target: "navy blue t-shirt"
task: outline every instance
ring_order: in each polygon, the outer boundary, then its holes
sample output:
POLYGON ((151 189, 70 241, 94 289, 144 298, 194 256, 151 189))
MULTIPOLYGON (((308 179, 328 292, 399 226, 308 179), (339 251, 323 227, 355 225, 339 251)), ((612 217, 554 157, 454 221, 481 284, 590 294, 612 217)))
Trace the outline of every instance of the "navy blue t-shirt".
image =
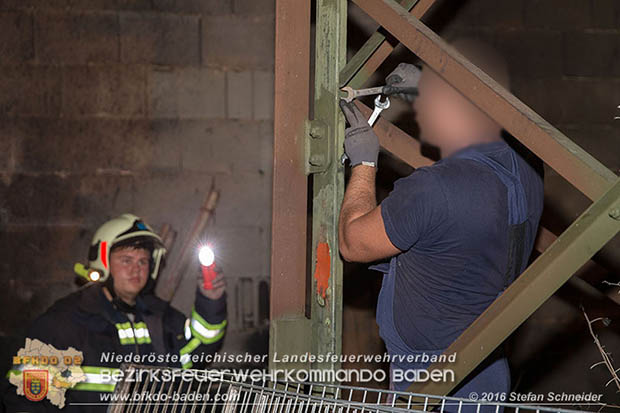
MULTIPOLYGON (((393 244, 403 252, 398 258, 394 297, 394 320, 398 333, 409 346, 418 350, 445 349, 489 306, 503 289, 508 265, 508 248, 509 226, 506 188, 491 168, 479 162, 451 157, 445 158, 431 166, 419 168, 409 176, 396 181, 393 191, 381 204, 381 211, 387 235, 393 244)), ((531 253, 543 205, 543 179, 521 156, 517 156, 521 179, 527 198, 527 222, 525 230, 525 257, 531 253)), ((473 145, 469 147, 485 153, 510 168, 509 146, 503 141, 473 145)))

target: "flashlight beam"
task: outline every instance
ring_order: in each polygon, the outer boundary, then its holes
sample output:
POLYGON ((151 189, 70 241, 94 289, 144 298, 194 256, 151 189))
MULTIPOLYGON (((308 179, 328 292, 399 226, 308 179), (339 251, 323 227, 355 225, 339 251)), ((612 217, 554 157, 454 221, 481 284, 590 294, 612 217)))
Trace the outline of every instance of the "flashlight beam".
POLYGON ((202 246, 199 251, 198 256, 201 265, 206 266, 210 266, 214 263, 215 259, 215 256, 213 251, 211 247, 207 246, 202 246))

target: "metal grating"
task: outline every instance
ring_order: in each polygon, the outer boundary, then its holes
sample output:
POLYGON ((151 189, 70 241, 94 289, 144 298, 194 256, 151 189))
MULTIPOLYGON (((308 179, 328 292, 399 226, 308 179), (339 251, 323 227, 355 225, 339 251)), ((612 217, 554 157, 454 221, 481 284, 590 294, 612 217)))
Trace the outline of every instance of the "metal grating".
POLYGON ((578 412, 574 410, 496 402, 474 402, 464 399, 333 384, 273 380, 263 377, 254 379, 224 370, 190 370, 134 365, 122 367, 125 379, 118 383, 108 411, 113 413, 128 412, 275 413, 387 413, 411 411, 426 411, 434 405, 437 412, 461 412, 463 408, 474 406, 479 411, 509 412, 578 412), (172 377, 176 374, 177 378, 169 381, 135 380, 140 377, 172 377), (183 394, 192 400, 178 400, 183 394))

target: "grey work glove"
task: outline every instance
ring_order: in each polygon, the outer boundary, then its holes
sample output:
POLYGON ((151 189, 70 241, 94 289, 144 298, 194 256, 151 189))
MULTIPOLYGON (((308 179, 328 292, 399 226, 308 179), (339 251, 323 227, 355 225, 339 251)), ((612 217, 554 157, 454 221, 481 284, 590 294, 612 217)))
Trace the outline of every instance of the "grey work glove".
POLYGON ((352 167, 362 164, 369 166, 376 167, 380 147, 378 138, 372 129, 369 125, 367 120, 353 102, 347 103, 345 100, 341 99, 339 104, 350 127, 345 129, 345 152, 349 159, 352 167))
POLYGON ((401 63, 386 77, 386 85, 383 90, 383 95, 395 95, 407 101, 411 102, 418 93, 418 85, 420 78, 421 72, 419 68, 412 64, 401 63))

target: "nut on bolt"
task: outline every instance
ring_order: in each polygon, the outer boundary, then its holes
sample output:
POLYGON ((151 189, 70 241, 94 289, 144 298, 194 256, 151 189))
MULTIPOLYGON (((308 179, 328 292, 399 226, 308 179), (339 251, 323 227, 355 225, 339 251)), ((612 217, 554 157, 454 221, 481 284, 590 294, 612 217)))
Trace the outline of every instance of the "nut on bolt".
POLYGON ((320 139, 324 137, 326 133, 326 126, 323 122, 316 120, 314 120, 309 122, 308 135, 313 139, 320 139))
POLYGON ((315 154, 310 157, 309 162, 312 166, 321 166, 324 164, 325 160, 325 156, 321 154, 315 154))
POLYGON ((320 127, 315 125, 312 125, 309 132, 311 138, 316 139, 322 138, 321 137, 321 132, 322 132, 320 127))

